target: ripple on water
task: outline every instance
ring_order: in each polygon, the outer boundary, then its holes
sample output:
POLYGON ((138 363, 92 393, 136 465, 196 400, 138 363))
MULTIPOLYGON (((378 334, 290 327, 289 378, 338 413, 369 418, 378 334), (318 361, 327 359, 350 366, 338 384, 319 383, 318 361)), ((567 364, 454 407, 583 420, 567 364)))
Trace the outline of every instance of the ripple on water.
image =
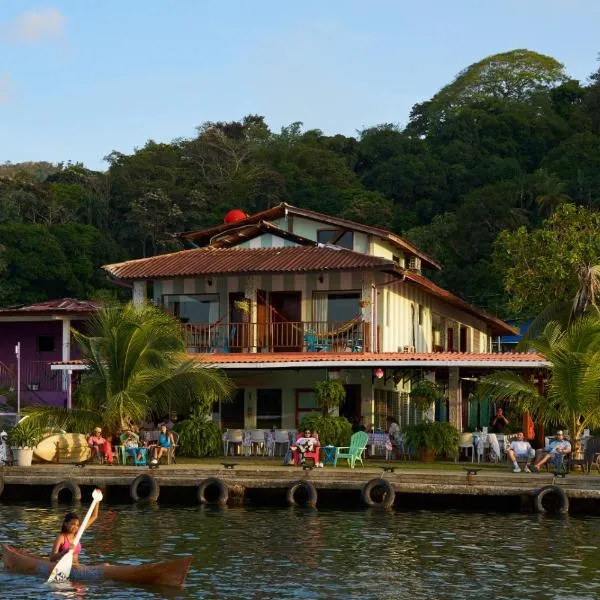
MULTIPOLYGON (((351 510, 346 511, 233 508, 224 511, 192 507, 157 507, 153 509, 104 505, 98 523, 84 535, 85 562, 149 562, 192 553, 195 559, 184 590, 171 593, 104 582, 86 586, 70 583, 64 588, 51 590, 36 577, 18 576, 0 570, 0 598, 51 598, 186 598, 333 598, 390 599, 402 596, 416 600, 434 598, 515 598, 595 598, 600 584, 598 547, 587 542, 600 536, 600 519, 547 519, 534 515, 484 514, 426 511, 391 513, 383 511, 351 510), (569 555, 559 560, 552 556, 555 549, 566 549, 569 555)), ((0 541, 47 554, 66 507, 9 506, 0 504, 0 541)))

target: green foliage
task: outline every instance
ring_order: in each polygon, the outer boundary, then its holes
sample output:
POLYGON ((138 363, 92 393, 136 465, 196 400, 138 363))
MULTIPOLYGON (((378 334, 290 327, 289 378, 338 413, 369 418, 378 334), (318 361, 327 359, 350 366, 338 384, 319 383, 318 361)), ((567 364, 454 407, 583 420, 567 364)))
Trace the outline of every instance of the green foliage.
POLYGON ((576 438, 580 438, 585 428, 594 428, 600 426, 600 319, 595 313, 578 318, 567 328, 555 322, 549 323, 540 337, 529 341, 529 347, 550 362, 549 368, 551 375, 546 384, 545 394, 541 395, 533 381, 516 373, 498 372, 481 379, 477 394, 498 401, 511 400, 519 410, 530 412, 534 421, 550 426, 565 427, 576 438))
POLYGON ((230 398, 231 384, 222 372, 189 358, 185 351, 183 334, 178 321, 160 309, 147 305, 139 309, 129 304, 124 306, 109 306, 98 312, 88 323, 88 334, 73 332, 88 369, 83 373, 78 393, 78 406, 73 410, 36 406, 28 409, 27 413, 38 422, 46 422, 51 426, 78 431, 88 431, 100 422, 109 432, 126 427, 130 420, 136 423, 174 411, 182 413, 193 407, 197 413, 207 414, 216 398, 230 398))
POLYGON ((43 424, 36 422, 32 419, 25 417, 8 432, 7 442, 11 447, 28 448, 34 447, 45 437, 46 429, 43 424))
POLYGON ((346 392, 342 383, 338 380, 323 380, 315 383, 314 387, 317 403, 322 409, 322 414, 325 418, 329 414, 330 410, 339 406, 345 400, 346 392))
POLYGON ((415 402, 419 406, 423 408, 427 408, 431 406, 431 404, 439 399, 441 395, 441 390, 435 383, 427 380, 421 380, 411 387, 410 396, 411 400, 415 402))
POLYGON ((405 445, 409 445, 416 449, 421 448, 425 448, 434 449, 437 454, 443 454, 449 457, 453 457, 457 455, 460 436, 458 430, 448 422, 426 421, 413 425, 406 425, 402 430, 405 445))
POLYGON ((542 228, 530 231, 523 226, 512 232, 505 231, 500 234, 494 248, 494 262, 498 270, 504 274, 504 286, 510 296, 510 307, 515 314, 532 316, 540 312, 552 300, 558 304, 570 305, 580 286, 578 275, 580 266, 592 266, 600 263, 600 213, 570 204, 562 204, 544 223, 542 228))
POLYGON ((209 420, 202 414, 194 413, 187 419, 177 424, 175 429, 179 434, 179 453, 184 456, 195 457, 200 457, 219 456, 222 452, 222 440, 220 428, 216 424, 209 420))
POLYGON ((315 414, 311 414, 303 418, 299 426, 301 431, 308 430, 319 433, 320 445, 348 446, 352 432, 352 425, 345 417, 337 416, 324 416, 315 414))

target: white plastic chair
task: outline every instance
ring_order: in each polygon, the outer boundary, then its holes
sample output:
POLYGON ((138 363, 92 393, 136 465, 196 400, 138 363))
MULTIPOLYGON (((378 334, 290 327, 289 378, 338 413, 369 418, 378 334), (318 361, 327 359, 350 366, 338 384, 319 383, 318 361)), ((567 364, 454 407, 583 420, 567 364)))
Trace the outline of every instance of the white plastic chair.
POLYGON ((279 455, 277 452, 277 447, 279 444, 282 448, 282 454, 280 455, 285 455, 289 448, 290 444, 289 434, 288 430, 282 430, 278 429, 274 431, 275 454, 279 455), (283 447, 285 447, 285 452, 283 451, 283 447))
POLYGON ((464 453, 468 458, 469 450, 471 451, 472 462, 474 462, 474 456, 475 452, 473 442, 473 433, 462 433, 460 437, 459 444, 459 457, 457 457, 457 462, 460 455, 464 450, 464 453))
POLYGON ((275 434, 273 431, 265 430, 264 433, 265 455, 268 456, 274 456, 275 444, 275 434))
POLYGON ((262 429, 252 429, 250 433, 251 433, 251 438, 252 454, 258 455, 262 455, 264 453, 265 443, 265 431, 262 429))
POLYGON ((231 429, 226 432, 226 435, 224 441, 224 452, 225 456, 229 456, 229 444, 237 445, 241 446, 243 442, 243 431, 240 429, 231 429))
POLYGON ((480 433, 477 437, 477 443, 475 446, 475 439, 473 439, 473 462, 475 462, 475 456, 478 463, 482 462, 485 458, 485 451, 486 447, 489 447, 488 436, 490 434, 484 433, 480 433))

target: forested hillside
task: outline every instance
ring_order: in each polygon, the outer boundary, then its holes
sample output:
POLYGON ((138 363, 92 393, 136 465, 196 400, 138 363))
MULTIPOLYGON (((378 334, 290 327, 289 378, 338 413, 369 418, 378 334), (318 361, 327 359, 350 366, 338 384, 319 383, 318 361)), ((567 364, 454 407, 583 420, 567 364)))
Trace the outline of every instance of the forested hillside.
POLYGON ((440 261, 445 269, 435 279, 473 303, 505 316, 526 315, 529 307, 510 300, 503 290, 503 277, 518 278, 509 236, 494 244, 501 231, 520 231, 520 237, 543 227, 561 204, 574 203, 595 212, 600 206, 600 70, 583 83, 569 78, 561 63, 523 49, 486 58, 464 70, 430 100, 415 106, 405 127, 387 123, 363 130, 355 137, 327 136, 318 130, 306 131, 296 122, 278 132, 271 131, 262 116, 250 115, 235 123, 204 122, 193 139, 178 139, 168 144, 149 141, 132 155, 110 152, 107 172, 92 172, 81 164, 23 163, 0 166, 0 305, 4 306, 63 296, 93 297, 109 286, 98 267, 105 263, 164 252, 179 248, 171 233, 218 224, 231 207, 253 212, 284 202, 392 229, 408 238, 440 261))

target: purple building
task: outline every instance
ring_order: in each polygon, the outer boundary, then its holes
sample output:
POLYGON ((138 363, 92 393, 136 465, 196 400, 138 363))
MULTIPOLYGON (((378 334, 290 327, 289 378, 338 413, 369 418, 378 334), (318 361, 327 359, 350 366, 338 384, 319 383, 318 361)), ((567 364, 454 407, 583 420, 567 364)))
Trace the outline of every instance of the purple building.
POLYGON ((20 391, 21 405, 40 403, 66 407, 68 391, 68 373, 51 370, 49 363, 79 358, 79 351, 77 345, 73 343, 71 329, 84 330, 86 319, 100 308, 97 303, 67 298, 25 306, 0 309, 0 396, 3 390, 17 391, 17 366, 16 345, 20 344, 20 391))

